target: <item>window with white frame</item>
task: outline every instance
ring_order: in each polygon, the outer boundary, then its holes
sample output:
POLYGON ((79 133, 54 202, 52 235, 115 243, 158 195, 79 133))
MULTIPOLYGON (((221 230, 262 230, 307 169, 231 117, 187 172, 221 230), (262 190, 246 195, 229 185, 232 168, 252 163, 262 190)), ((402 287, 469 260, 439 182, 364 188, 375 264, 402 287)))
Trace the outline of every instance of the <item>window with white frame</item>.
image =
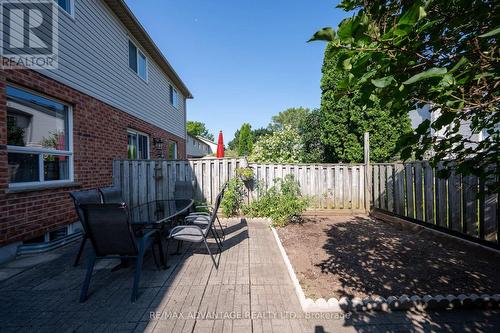
POLYGON ((7 97, 7 142, 9 187, 36 185, 69 181, 73 180, 72 122, 71 107, 63 103, 14 86, 8 85, 6 89, 7 97))
POLYGON ((143 79, 147 82, 147 59, 143 52, 139 50, 133 42, 129 40, 129 67, 143 79))
POLYGON ((169 86, 170 92, 170 101, 171 105, 173 105, 176 109, 179 108, 179 101, 180 103, 178 91, 171 85, 169 86))
POLYGON ((150 140, 148 135, 137 131, 131 130, 127 130, 128 138, 128 159, 149 159, 150 153, 150 140))
POLYGON ((75 0, 55 0, 53 1, 57 2, 60 7, 68 13, 68 14, 73 15, 73 7, 74 3, 72 2, 75 0))
POLYGON ((169 146, 168 158, 171 160, 174 160, 178 159, 178 149, 177 142, 173 141, 170 141, 169 146))

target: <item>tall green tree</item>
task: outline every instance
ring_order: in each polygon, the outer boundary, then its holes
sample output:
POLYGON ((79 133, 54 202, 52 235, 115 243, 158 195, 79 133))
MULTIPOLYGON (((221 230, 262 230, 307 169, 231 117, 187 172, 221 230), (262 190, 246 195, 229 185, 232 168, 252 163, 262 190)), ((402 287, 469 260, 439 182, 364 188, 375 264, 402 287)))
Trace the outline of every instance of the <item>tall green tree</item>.
POLYGON ((244 123, 240 129, 239 133, 238 146, 238 155, 241 156, 247 156, 251 154, 253 147, 253 137, 251 127, 251 125, 247 123, 244 123))
MULTIPOLYGON (((268 128, 262 127, 251 131, 253 132, 252 133, 253 145, 262 137, 264 136, 272 133, 272 130, 268 128)), ((237 151, 238 149, 239 141, 240 129, 236 130, 236 131, 232 140, 228 142, 228 149, 233 151, 237 151)))
POLYGON ((272 120, 268 127, 270 129, 274 131, 277 130, 283 130, 287 126, 293 128, 298 129, 305 119, 310 112, 309 108, 298 107, 296 108, 289 108, 283 111, 272 117, 272 120))
POLYGON ((303 161, 303 143, 298 129, 287 126, 282 130, 274 131, 273 133, 262 137, 257 142, 250 157, 250 160, 258 162, 290 163, 297 163, 303 161))
POLYGON ((363 162, 364 131, 370 132, 370 158, 376 162, 388 162, 397 156, 396 144, 400 138, 410 132, 411 128, 408 113, 392 114, 388 110, 383 110, 380 104, 376 101, 368 108, 363 106, 363 94, 358 91, 356 85, 351 88, 342 86, 348 75, 343 68, 343 51, 337 51, 331 43, 326 47, 323 69, 323 75, 321 83, 322 92, 320 120, 318 125, 320 129, 320 138, 324 151, 323 159, 327 162, 363 162))
POLYGON ((270 128, 262 127, 254 130, 252 130, 253 143, 255 144, 261 138, 270 134, 273 132, 270 128))
POLYGON ((232 140, 228 142, 228 148, 229 150, 237 152, 239 143, 239 139, 240 129, 237 129, 234 134, 234 136, 232 140))
POLYGON ((208 139, 214 141, 214 135, 208 131, 208 130, 203 122, 195 121, 187 121, 186 125, 188 134, 194 136, 200 136, 208 139))
POLYGON ((319 163, 325 161, 325 148, 323 142, 321 141, 322 115, 320 110, 313 110, 307 114, 307 115, 300 125, 299 130, 299 134, 302 141, 302 161, 308 163, 319 163))
POLYGON ((498 44, 500 33, 500 1, 494 0, 342 0, 338 7, 355 14, 341 22, 337 29, 325 28, 317 32, 310 40, 324 40, 329 42, 331 52, 337 55, 337 70, 343 73, 336 89, 344 94, 357 93, 355 104, 365 114, 378 107, 396 118, 417 106, 430 105, 433 110, 439 110, 435 119, 425 121, 411 133, 401 138, 397 145, 403 159, 429 157, 432 165, 444 160, 445 165, 451 162, 452 156, 458 173, 476 175, 488 183, 493 190, 500 191, 498 180, 499 176, 500 120, 500 56, 498 44), (483 133, 483 140, 478 143, 459 129, 464 123, 469 125, 473 134, 483 133), (496 177, 487 171, 492 165, 496 167, 496 177), (441 135, 434 135, 437 130, 441 135))

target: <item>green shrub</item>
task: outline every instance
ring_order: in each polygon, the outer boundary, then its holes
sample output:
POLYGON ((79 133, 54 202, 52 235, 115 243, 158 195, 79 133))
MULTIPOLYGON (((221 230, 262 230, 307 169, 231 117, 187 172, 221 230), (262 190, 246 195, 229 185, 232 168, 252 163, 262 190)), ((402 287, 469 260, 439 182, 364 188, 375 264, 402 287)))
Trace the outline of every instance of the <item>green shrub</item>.
POLYGON ((259 198, 248 205, 243 207, 243 212, 246 216, 253 217, 270 217, 274 226, 284 226, 291 222, 298 220, 303 211, 307 208, 308 203, 308 199, 301 195, 299 185, 294 179, 293 175, 288 175, 283 179, 277 179, 277 185, 270 187, 267 191, 259 192, 259 198))
POLYGON ((235 177, 228 181, 228 186, 224 194, 223 199, 221 203, 221 207, 224 215, 230 217, 239 215, 240 209, 242 205, 243 201, 243 197, 245 193, 243 181, 239 177, 235 177))
POLYGON ((235 171, 236 175, 240 177, 243 181, 250 181, 252 180, 254 175, 253 170, 252 168, 248 167, 244 168, 236 168, 235 171))

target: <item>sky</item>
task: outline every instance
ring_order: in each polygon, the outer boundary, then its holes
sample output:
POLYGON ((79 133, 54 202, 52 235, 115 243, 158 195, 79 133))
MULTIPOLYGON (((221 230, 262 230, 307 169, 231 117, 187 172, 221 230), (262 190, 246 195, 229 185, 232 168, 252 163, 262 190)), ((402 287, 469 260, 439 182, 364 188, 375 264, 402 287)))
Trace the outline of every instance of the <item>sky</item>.
POLYGON ((221 129, 224 134, 225 143, 232 139, 236 130, 246 121, 256 128, 267 126, 272 116, 290 107, 307 107, 312 109, 319 107, 321 94, 320 86, 321 72, 325 42, 305 43, 317 30, 327 26, 336 27, 348 14, 335 7, 338 1, 332 0, 127 0, 126 2, 192 93, 195 98, 187 101, 187 120, 203 121, 215 137, 221 129))

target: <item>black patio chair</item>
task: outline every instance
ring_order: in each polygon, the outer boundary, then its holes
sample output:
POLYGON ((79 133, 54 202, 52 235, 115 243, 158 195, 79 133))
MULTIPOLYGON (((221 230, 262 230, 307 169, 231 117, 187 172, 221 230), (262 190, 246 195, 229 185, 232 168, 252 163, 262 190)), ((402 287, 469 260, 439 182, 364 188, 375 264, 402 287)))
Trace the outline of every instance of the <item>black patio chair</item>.
POLYGON ((74 264, 74 267, 78 265, 88 237, 87 231, 87 227, 85 219, 83 212, 80 207, 81 205, 86 204, 98 204, 102 203, 102 199, 100 194, 97 189, 91 189, 87 190, 74 191, 69 193, 70 197, 73 199, 76 212, 79 219, 82 225, 84 233, 74 264))
POLYGON ((167 239, 167 244, 166 248, 168 249, 168 243, 170 239, 174 239, 178 241, 183 241, 195 243, 199 243, 203 242, 211 258, 216 269, 218 269, 218 264, 215 259, 214 255, 211 251, 208 244, 207 238, 210 231, 214 237, 216 243, 220 254, 222 250, 221 245, 215 232, 213 226, 215 216, 210 217, 203 216, 199 216, 200 219, 205 219, 207 224, 201 225, 190 224, 177 226, 171 229, 169 235, 167 239))
POLYGON ((117 187, 110 186, 110 187, 99 188, 99 192, 100 192, 102 197, 103 203, 125 203, 121 191, 121 189, 117 187))
MULTIPOLYGON (((113 186, 108 187, 100 188, 99 187, 99 191, 102 197, 103 203, 108 204, 120 204, 125 203, 123 196, 120 188, 113 186)), ((134 234, 136 235, 140 235, 146 231, 153 229, 147 226, 133 226, 134 234)), ((156 242, 158 246, 160 255, 160 259, 163 265, 164 261, 164 258, 162 244, 159 233, 156 238, 156 242)), ((155 258, 154 256, 155 264, 159 267, 156 256, 155 258)))
POLYGON ((193 194, 193 182, 189 181, 177 181, 175 182, 174 195, 174 199, 177 200, 189 200, 193 199, 194 195, 193 194))
MULTIPOLYGON (((216 219, 217 220, 222 236, 221 238, 218 234, 218 232, 216 229, 216 234, 222 247, 222 242, 225 238, 225 231, 220 220, 218 216, 218 211, 224 195, 226 189, 227 183, 223 185, 223 186, 216 198, 215 203, 213 206, 206 205, 202 205, 196 206, 196 209, 205 209, 209 212, 195 212, 188 215, 185 219, 187 223, 192 224, 198 225, 202 226, 207 224, 207 218, 214 218, 214 223, 216 219)), ((211 226, 215 228, 215 224, 211 226)))
POLYGON ((157 230, 151 230, 147 232, 141 237, 135 236, 130 223, 128 210, 126 205, 122 203, 120 204, 88 204, 80 206, 83 211, 88 229, 88 236, 92 243, 94 251, 90 256, 86 276, 82 288, 80 298, 80 302, 86 301, 91 278, 96 260, 101 259, 117 259, 126 260, 135 257, 136 263, 131 300, 133 302, 137 299, 137 295, 145 252, 147 248, 151 247, 154 255, 154 242, 153 237, 157 230))

